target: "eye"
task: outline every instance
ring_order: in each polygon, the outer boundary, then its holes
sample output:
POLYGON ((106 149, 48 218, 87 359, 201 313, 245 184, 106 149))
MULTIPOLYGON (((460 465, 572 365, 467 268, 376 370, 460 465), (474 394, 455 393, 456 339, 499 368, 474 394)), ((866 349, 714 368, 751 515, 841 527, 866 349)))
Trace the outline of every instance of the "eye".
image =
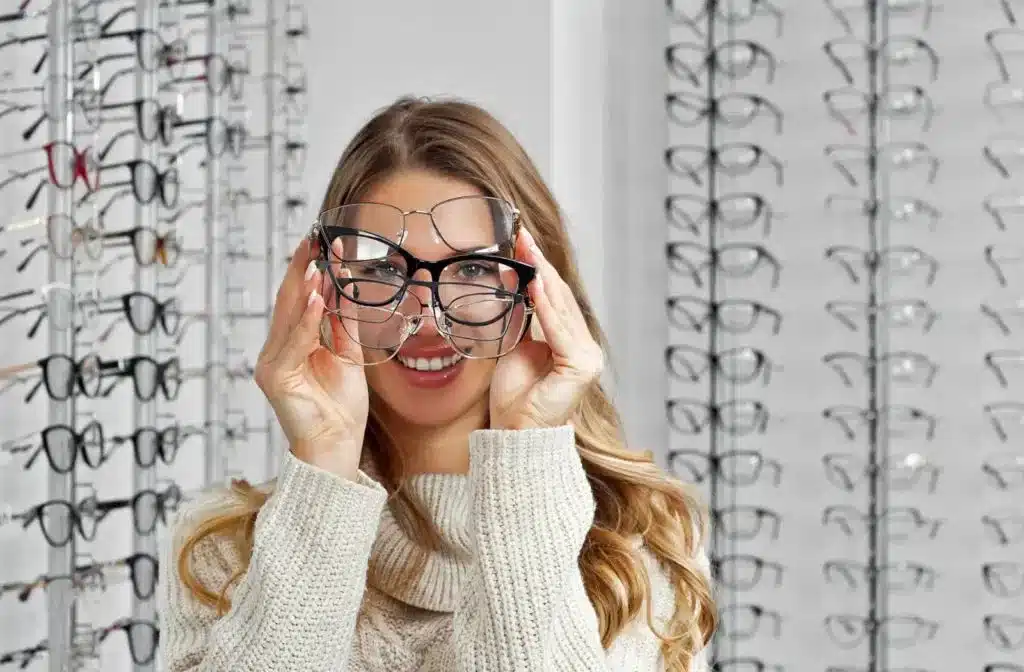
POLYGON ((470 261, 459 264, 455 270, 461 279, 472 280, 484 277, 493 276, 497 274, 497 270, 494 264, 490 263, 475 261, 470 261))
POLYGON ((403 268, 385 259, 369 262, 365 262, 359 265, 359 275, 368 278, 372 277, 390 279, 404 275, 403 268))

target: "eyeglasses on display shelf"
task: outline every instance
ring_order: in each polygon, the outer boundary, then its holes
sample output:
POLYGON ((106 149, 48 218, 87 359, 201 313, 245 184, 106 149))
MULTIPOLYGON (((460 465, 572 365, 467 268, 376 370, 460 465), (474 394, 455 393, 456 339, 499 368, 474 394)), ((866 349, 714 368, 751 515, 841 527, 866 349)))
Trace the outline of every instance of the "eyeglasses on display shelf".
POLYGON ((784 517, 757 501, 763 489, 779 489, 786 471, 782 462, 747 443, 769 432, 771 412, 757 394, 770 389, 779 367, 766 340, 781 333, 783 316, 765 295, 781 288, 787 270, 769 243, 778 221, 784 218, 774 207, 775 191, 784 185, 785 166, 775 150, 776 137, 782 134, 788 117, 771 92, 780 65, 771 45, 746 37, 748 32, 778 39, 784 32, 787 12, 776 2, 757 0, 739 6, 717 2, 671 0, 668 4, 669 21, 687 32, 667 47, 665 57, 671 88, 664 101, 671 142, 663 154, 671 190, 664 203, 668 235, 665 257, 672 284, 666 307, 671 342, 664 355, 670 386, 683 385, 687 390, 666 400, 666 418, 672 435, 686 442, 669 451, 669 468, 678 478, 700 486, 710 509, 711 535, 707 543, 718 600, 720 628, 709 651, 713 670, 774 670, 783 668, 761 657, 763 641, 780 637, 785 616, 763 601, 770 593, 750 600, 744 592, 782 584, 783 565, 756 554, 743 552, 747 544, 760 550, 778 542, 784 517))
POLYGON ((307 144, 300 133, 308 103, 301 44, 309 33, 304 7, 293 0, 266 2, 266 21, 242 24, 263 7, 254 3, 50 0, 26 0, 0 15, 6 37, 0 41, 1 60, 0 123, 9 141, 0 152, 0 199, 7 207, 0 221, 0 266, 10 282, 0 295, 0 333, 7 348, 0 364, 0 396, 9 413, 0 440, 0 469, 18 486, 0 495, 0 526, 5 556, 0 573, 0 611, 14 615, 41 601, 51 616, 42 620, 19 616, 0 649, 0 666, 48 665, 65 670, 153 669, 160 631, 154 599, 159 578, 156 537, 171 524, 178 507, 204 487, 219 482, 220 448, 225 442, 253 443, 269 431, 250 422, 254 409, 244 405, 227 409, 221 401, 251 377, 244 342, 228 328, 252 314, 266 315, 267 295, 252 306, 232 307, 262 273, 276 286, 272 261, 281 267, 281 249, 271 255, 227 230, 228 194, 252 193, 266 180, 267 227, 278 227, 280 203, 297 210, 304 198, 283 186, 301 181, 307 144), (262 162, 251 154, 260 145, 249 110, 265 107, 274 150, 262 162), (204 327, 213 345, 198 361, 189 335, 204 327), (103 595, 129 590, 131 613, 119 613, 103 595), (265 73, 253 65, 254 39, 270 44, 265 73), (39 555, 30 564, 6 555, 14 547, 39 555), (194 291, 202 268, 215 292, 194 291), (197 379, 206 383, 204 395, 183 389, 197 379), (181 476, 202 472, 201 481, 186 484, 181 476))

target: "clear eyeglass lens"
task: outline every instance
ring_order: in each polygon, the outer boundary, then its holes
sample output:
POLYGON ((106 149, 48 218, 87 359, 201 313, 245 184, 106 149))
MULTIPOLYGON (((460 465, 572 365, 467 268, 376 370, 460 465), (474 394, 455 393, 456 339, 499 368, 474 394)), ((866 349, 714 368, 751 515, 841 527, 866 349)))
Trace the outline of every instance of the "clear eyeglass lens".
POLYGON ((345 205, 323 212, 318 220, 322 231, 335 227, 345 227, 355 231, 375 234, 393 243, 402 245, 411 231, 422 226, 432 228, 433 242, 441 242, 455 252, 504 249, 511 243, 515 216, 509 204, 501 199, 482 196, 468 196, 449 200, 433 206, 429 218, 422 214, 412 214, 404 218, 401 210, 387 204, 363 203, 345 205))

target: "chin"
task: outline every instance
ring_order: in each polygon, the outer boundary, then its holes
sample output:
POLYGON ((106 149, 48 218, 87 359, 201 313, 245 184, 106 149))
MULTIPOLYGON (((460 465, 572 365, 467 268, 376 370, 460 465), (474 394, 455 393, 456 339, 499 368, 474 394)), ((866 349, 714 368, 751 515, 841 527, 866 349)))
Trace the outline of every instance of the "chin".
POLYGON ((422 373, 410 370, 395 360, 367 369, 367 381, 374 393, 387 408, 387 415, 409 425, 428 428, 442 427, 453 423, 484 406, 482 415, 486 416, 490 379, 495 365, 492 360, 463 360, 449 371, 422 373))

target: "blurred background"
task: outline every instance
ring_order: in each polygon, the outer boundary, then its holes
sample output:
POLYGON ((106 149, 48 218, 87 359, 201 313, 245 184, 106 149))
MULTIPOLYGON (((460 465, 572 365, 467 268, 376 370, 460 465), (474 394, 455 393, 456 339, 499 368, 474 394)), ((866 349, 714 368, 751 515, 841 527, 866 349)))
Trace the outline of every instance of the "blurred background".
POLYGON ((1024 0, 526 0, 522 2, 287 0, 0 0, 0 669, 117 671, 156 669, 158 552, 177 504, 199 490, 240 475, 258 482, 274 475, 283 444, 250 377, 285 258, 312 221, 341 150, 371 113, 401 95, 456 95, 484 105, 512 129, 536 162, 565 210, 584 281, 612 344, 607 382, 622 414, 630 443, 702 490, 713 520, 709 545, 722 622, 711 656, 720 672, 1024 671, 1024 359, 1021 281, 1024 246, 1024 0))

